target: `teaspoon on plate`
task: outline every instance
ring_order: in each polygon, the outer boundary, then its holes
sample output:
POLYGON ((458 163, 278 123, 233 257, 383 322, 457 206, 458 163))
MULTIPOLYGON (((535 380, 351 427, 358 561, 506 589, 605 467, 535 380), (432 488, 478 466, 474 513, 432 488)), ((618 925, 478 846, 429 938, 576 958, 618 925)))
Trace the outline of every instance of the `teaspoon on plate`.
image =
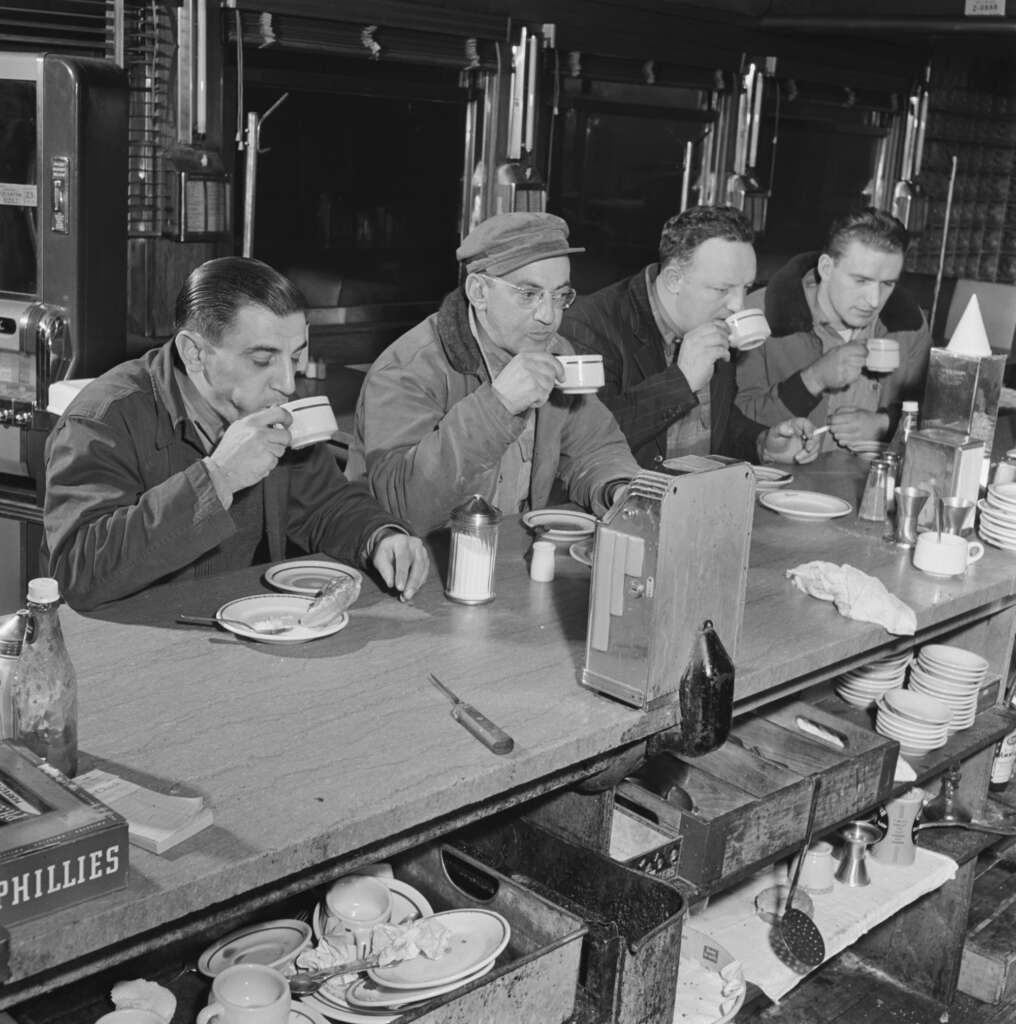
POLYGON ((275 635, 290 631, 299 623, 295 616, 269 616, 251 621, 242 621, 224 617, 218 618, 213 617, 189 615, 181 613, 177 617, 177 622, 184 624, 217 627, 221 624, 230 625, 255 632, 264 635, 275 635))

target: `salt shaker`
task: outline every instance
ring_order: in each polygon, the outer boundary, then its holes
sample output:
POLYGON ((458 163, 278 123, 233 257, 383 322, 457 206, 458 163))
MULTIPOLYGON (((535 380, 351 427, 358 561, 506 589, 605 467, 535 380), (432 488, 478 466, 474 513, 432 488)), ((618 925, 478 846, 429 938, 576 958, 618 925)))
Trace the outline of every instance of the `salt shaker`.
POLYGON ((881 522, 885 520, 887 504, 886 498, 887 480, 889 470, 886 462, 876 459, 870 463, 868 476, 861 501, 858 517, 865 520, 881 522))
POLYGON ((553 580, 555 572, 556 545, 552 541, 536 540, 532 547, 530 567, 530 573, 531 579, 537 582, 549 582, 553 580))
POLYGON ((474 495, 450 513, 451 539, 449 566, 445 594, 450 600, 465 604, 482 604, 494 600, 493 582, 498 536, 498 527, 502 517, 501 512, 478 495, 474 495))

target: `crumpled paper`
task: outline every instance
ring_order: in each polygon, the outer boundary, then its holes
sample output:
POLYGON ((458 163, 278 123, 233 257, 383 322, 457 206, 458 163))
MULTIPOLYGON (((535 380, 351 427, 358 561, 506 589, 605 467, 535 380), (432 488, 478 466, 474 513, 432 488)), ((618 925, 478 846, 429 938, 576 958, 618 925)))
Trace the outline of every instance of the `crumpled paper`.
POLYGON ((847 564, 839 565, 823 561, 812 561, 787 570, 786 574, 798 589, 821 600, 833 602, 838 611, 847 618, 874 623, 882 626, 890 633, 897 635, 914 635, 916 631, 916 614, 910 607, 888 591, 879 580, 847 564))

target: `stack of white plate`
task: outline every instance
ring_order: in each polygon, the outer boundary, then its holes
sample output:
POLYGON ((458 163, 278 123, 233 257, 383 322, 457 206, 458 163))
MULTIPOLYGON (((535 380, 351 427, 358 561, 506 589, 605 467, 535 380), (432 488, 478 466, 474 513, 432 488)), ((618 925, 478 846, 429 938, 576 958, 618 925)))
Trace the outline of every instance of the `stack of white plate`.
POLYGON ((986 542, 1002 549, 1016 551, 1016 483, 990 484, 987 489, 987 498, 978 501, 978 507, 980 511, 978 533, 986 542))
POLYGON ((888 691, 877 703, 876 731, 899 742, 902 754, 907 757, 918 757, 945 744, 948 737, 948 724, 952 715, 951 709, 943 702, 932 697, 902 689, 888 691))
POLYGON ((886 691, 903 687, 906 669, 911 657, 910 651, 871 662, 841 675, 837 680, 835 691, 843 700, 854 706, 867 708, 873 706, 886 691))
POLYGON ((974 721, 980 688, 987 674, 988 664, 984 658, 974 652, 954 646, 939 644, 928 644, 921 648, 910 670, 909 689, 914 692, 932 697, 946 704, 951 710, 949 733, 969 727, 974 721))

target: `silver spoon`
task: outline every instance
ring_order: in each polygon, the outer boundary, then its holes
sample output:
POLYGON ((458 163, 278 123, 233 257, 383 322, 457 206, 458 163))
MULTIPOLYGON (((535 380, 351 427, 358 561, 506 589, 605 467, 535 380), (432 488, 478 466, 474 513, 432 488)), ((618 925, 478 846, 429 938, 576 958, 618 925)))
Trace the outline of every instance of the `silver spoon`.
POLYGON ((227 624, 264 635, 275 635, 290 631, 298 624, 297 618, 290 616, 268 616, 250 621, 244 621, 223 617, 218 618, 212 617, 188 615, 182 613, 177 615, 177 622, 184 624, 217 627, 221 624, 227 624))
POLYGON ((301 996, 315 993, 330 979, 341 975, 354 973, 378 966, 378 956, 374 956, 367 958, 353 961, 333 967, 309 972, 301 972, 294 975, 288 980, 291 994, 295 996, 301 996))

